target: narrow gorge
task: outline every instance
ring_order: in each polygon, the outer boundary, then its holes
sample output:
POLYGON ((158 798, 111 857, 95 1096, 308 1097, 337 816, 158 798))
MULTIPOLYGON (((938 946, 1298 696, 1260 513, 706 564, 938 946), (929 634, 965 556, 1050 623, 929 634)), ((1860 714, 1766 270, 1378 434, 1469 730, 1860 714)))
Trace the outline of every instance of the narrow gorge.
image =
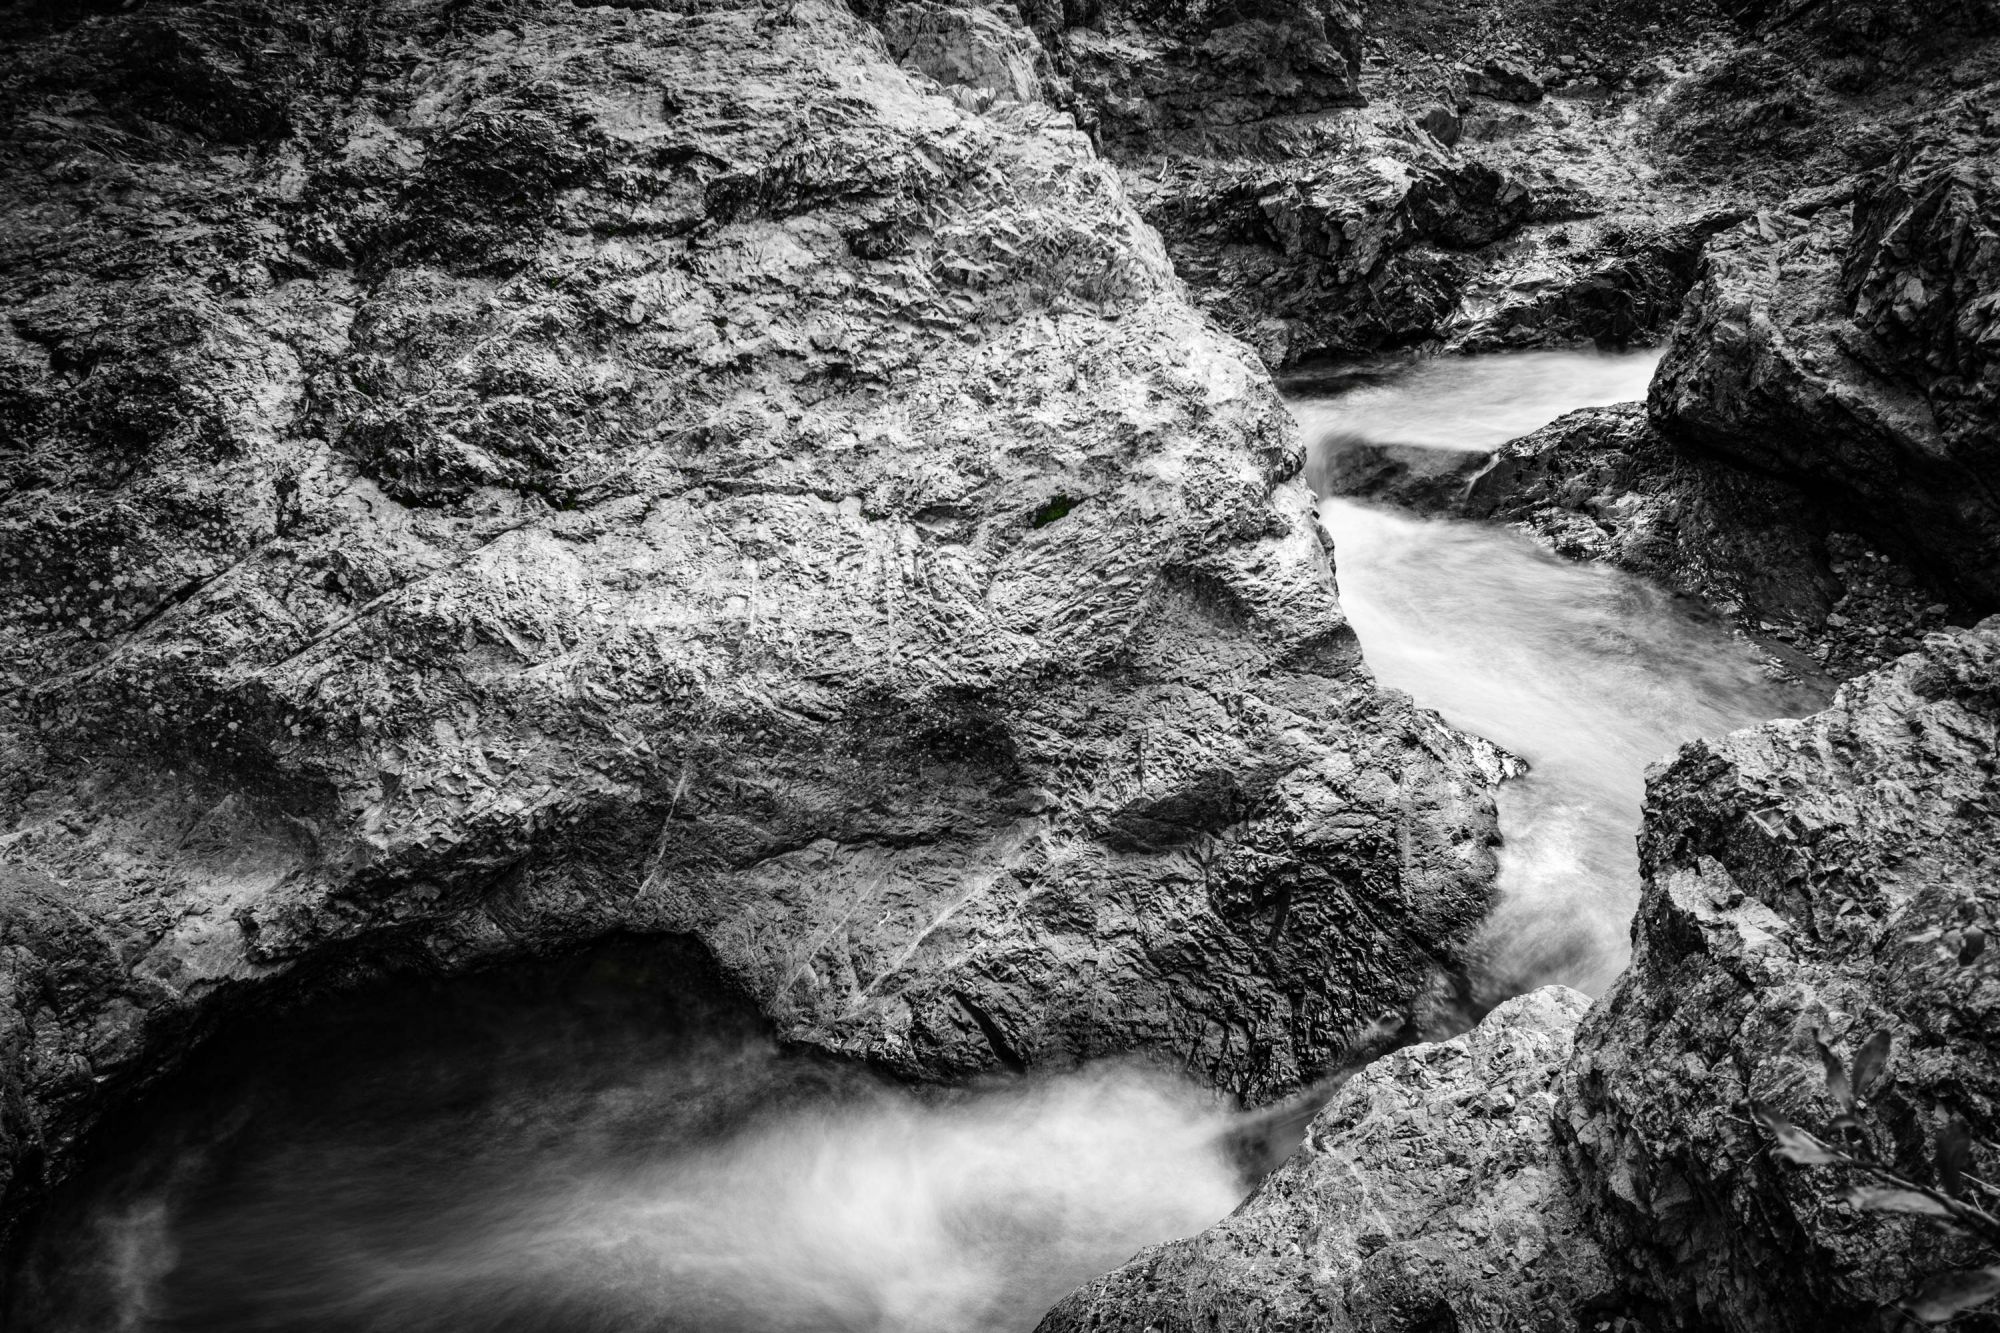
POLYGON ((1306 1333, 1711 1333, 2000 1326, 2000 1069, 1989 936, 2000 924, 2000 316, 2000 12, 1982 0, 1133 3, 1129 0, 22 0, 0 24, 0 1216, 0 1328, 38 1330, 601 1333, 1306 1333))

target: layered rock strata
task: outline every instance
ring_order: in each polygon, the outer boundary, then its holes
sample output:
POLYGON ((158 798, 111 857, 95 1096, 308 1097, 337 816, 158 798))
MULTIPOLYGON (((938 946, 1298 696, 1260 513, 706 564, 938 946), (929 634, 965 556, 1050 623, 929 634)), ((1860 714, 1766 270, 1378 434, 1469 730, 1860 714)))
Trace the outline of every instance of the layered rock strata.
POLYGON ((65 1169, 92 1124, 237 1003, 393 966, 464 970, 623 931, 691 937, 786 1036, 929 1079, 1139 1047, 1252 1100, 1309 1082, 1383 1011, 1407 1005, 1485 906, 1498 758, 1369 680, 1338 606, 1291 424, 1260 365, 1191 310, 1160 246, 1075 125, 1042 105, 992 97, 979 115, 893 62, 873 28, 816 0, 677 8, 539 3, 269 6, 219 1, 102 16, 25 9, 8 17, 0 405, 11 439, 0 502, 0 1178, 10 1219, 65 1169))

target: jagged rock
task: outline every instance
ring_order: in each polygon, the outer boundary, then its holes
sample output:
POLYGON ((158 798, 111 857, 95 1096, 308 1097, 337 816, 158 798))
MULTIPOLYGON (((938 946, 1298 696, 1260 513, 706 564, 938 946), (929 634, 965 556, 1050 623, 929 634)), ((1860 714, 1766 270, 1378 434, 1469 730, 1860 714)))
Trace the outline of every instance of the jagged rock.
POLYGON ((1463 136, 1464 125, 1462 117, 1448 106, 1434 105, 1424 110, 1417 118, 1418 125, 1442 146, 1449 148, 1456 145, 1463 136))
POLYGON ((0 500, 0 845, 12 866, 0 908, 0 1220, 15 1218, 67 1165, 94 1122, 238 1004, 398 966, 460 971, 621 932, 693 937, 785 1036, 924 1078, 1141 1047, 1254 1100, 1314 1079, 1385 1009, 1405 1004, 1482 912, 1491 871, 1493 754, 1369 681, 1338 607, 1293 428, 1261 366, 1191 311, 1156 239, 1066 116, 1011 99, 975 116, 895 64, 872 28, 818 0, 634 8, 560 3, 210 3, 118 13, 7 18, 0 413, 11 433, 0 500))
POLYGON ((1844 686, 1827 712, 1690 745, 1651 778, 1641 849, 1646 880, 1629 970, 1582 1024, 1562 1091, 1565 1150, 1585 1190, 1598 1240, 1638 1287, 1664 1300, 1676 1326, 1760 1333, 1904 1326, 1890 1304, 1931 1273, 1979 1256, 1968 1244, 1918 1219, 1857 1212, 1837 1200, 1848 1181, 1839 1170, 1780 1164, 1745 1109, 1753 1097, 1784 1117, 1826 1133, 1835 1115, 1814 1034, 1847 1063, 1875 1029, 1891 1031, 1897 1050, 1865 1113, 1874 1150, 1929 1183, 1935 1134, 1952 1115, 1967 1118, 1979 1140, 1991 1142, 2000 1116, 2000 989, 1986 960, 1965 967, 1926 934, 1996 920, 2000 886, 2000 617, 1971 630, 1929 636, 1921 652, 1844 686))
POLYGON ((1519 103, 1535 103, 1545 95, 1544 83, 1525 62, 1504 56, 1491 58, 1477 66, 1465 65, 1460 68, 1467 90, 1475 95, 1519 103))
POLYGON ((919 1, 887 5, 871 16, 894 58, 932 78, 948 90, 964 90, 956 94, 970 110, 983 111, 1000 101, 1027 103, 1049 100, 1049 57, 1033 33, 1019 23, 981 6, 919 1))
POLYGON ((1290 133, 1288 150, 1276 153, 1277 130, 1259 155, 1231 158, 1176 158, 1156 173, 1133 172, 1127 182, 1141 211, 1165 235, 1174 263, 1218 321, 1250 340, 1273 367, 1328 353, 1365 351, 1423 340, 1448 325, 1460 302, 1470 252, 1513 230, 1532 213, 1533 197, 1519 180, 1443 149, 1399 111, 1357 112, 1290 133))
POLYGON ((1765 212, 1715 242, 1653 386, 1651 408, 1664 425, 1762 470, 1828 489, 1875 512, 1878 530, 1928 555, 1936 570, 1986 610, 2000 604, 2000 306, 2000 175, 2000 126, 1989 99, 1971 95, 1948 108, 1913 141, 1883 178, 1857 185, 1851 216, 1823 207, 1807 218, 1765 212))
POLYGON ((1043 1320, 1038 1333, 1206 1333, 1215 1329, 1261 1333, 1411 1333, 1441 1329, 1529 1329, 1557 1333, 1601 1327, 1595 1316, 1615 1301, 1610 1267, 1585 1228, 1574 1191, 1553 1151, 1555 1088, 1588 1000, 1577 992, 1550 986, 1505 1002, 1471 1032, 1447 1042, 1410 1047, 1378 1060, 1349 1082, 1313 1120, 1302 1146, 1231 1217, 1193 1238, 1157 1246, 1064 1300, 1043 1320))
POLYGON ((1160 4, 1111 0, 1095 7, 1087 23, 1073 23, 1049 34, 1080 99, 1092 109, 1106 149, 1121 160, 1144 156, 1182 139, 1226 138, 1262 122, 1360 104, 1356 83, 1362 9, 1352 0, 1255 0, 1214 6, 1182 0, 1160 4))
POLYGON ((1454 512, 1464 517, 1522 522, 1567 557, 1605 561, 1682 589, 1734 614, 1819 625, 1841 593, 1823 544, 1832 522, 1798 487, 1674 445, 1652 426, 1640 403, 1575 412, 1494 452, 1489 463, 1468 481, 1454 512))
POLYGON ((1450 343, 1453 350, 1468 352, 1580 342, 1616 348, 1652 341, 1673 324, 1698 273, 1708 238, 1742 220, 1742 210, 1731 208, 1657 226, 1609 226, 1588 252, 1567 254, 1545 243, 1532 248, 1522 262, 1499 261, 1466 287, 1450 343))

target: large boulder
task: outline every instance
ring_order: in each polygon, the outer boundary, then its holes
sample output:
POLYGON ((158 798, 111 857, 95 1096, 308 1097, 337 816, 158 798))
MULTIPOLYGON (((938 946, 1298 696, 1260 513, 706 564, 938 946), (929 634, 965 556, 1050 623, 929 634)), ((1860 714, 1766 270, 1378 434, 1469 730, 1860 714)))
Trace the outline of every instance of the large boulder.
POLYGON ((1665 429, 1764 471, 1831 493, 1840 503, 1872 513, 1875 531, 1922 554, 1936 574, 1988 611, 2000 605, 2000 220, 2000 127, 1991 86, 1958 99, 1918 129, 1889 169, 1822 193, 1794 212, 1766 212, 1713 242, 1653 386, 1651 411, 1665 429))
POLYGON ((1038 1333, 1427 1333, 1442 1329, 1528 1329, 1556 1333, 1604 1327, 1596 1317, 1616 1301, 1610 1267, 1584 1225, 1575 1190, 1553 1150, 1555 1087, 1588 1001, 1578 992, 1552 986, 1505 1002, 1472 1031, 1449 1041, 1406 1048, 1376 1062, 1346 1085, 1310 1124, 1303 1145, 1229 1218, 1195 1237, 1155 1247, 1062 1301, 1042 1323, 1038 1333))
POLYGON ((1492 868, 1494 755, 1369 680, 1339 609, 1293 426, 1259 364, 1190 309, 1158 243, 1073 123, 1011 96, 977 115, 895 64, 873 28, 818 0, 671 8, 429 0, 398 6, 219 0, 99 16, 23 10, 0 64, 10 122, 0 153, 0 418, 8 423, 0 520, 0 1221, 17 1216, 72 1160, 91 1126, 236 1006, 394 967, 463 971, 622 932, 688 938, 790 1038, 921 1078, 1141 1048, 1251 1100, 1311 1082, 1386 1010, 1407 1006, 1484 910, 1492 868))
MULTIPOLYGON (((1629 970, 1582 1024, 1562 1091, 1563 1140, 1600 1242, 1636 1288, 1662 1301, 1670 1326, 1761 1333, 1905 1326, 1891 1305, 1931 1274, 1978 1257, 1967 1243, 1919 1219, 1856 1211, 1840 1200, 1856 1177, 1837 1167, 1800 1168, 1776 1161, 1749 1104, 1839 1139, 1818 1039, 1848 1068, 1873 1032, 1887 1030, 1895 1051, 1881 1086, 1865 1090, 1860 1143, 1921 1183, 1934 1183, 1937 1133, 1960 1117, 1984 1143, 2000 1128, 2000 992, 1986 956, 1967 957, 1966 928, 1992 929, 2000 904, 2000 617, 1973 629, 1931 636, 1921 651, 1845 686, 1827 712, 1690 745, 1651 778, 1641 850, 1646 882, 1629 970)), ((1974 1173, 1991 1177, 1986 1148, 1977 1150, 1974 1173)))

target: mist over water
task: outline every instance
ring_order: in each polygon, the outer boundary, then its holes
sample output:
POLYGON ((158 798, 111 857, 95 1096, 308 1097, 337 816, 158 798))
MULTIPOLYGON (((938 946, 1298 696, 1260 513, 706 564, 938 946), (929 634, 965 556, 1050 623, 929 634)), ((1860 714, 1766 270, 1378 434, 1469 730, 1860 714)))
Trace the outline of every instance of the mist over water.
POLYGON ((1210 1094, 1153 1069, 1119 1064, 926 1096, 855 1068, 784 1051, 744 1023, 576 1001, 568 994, 481 1010, 366 1017, 320 1055, 306 1046, 275 1058, 285 1067, 209 1090, 138 1154, 139 1167, 106 1189, 29 1262, 45 1279, 20 1328, 156 1331, 340 1330, 344 1333, 938 1333, 1025 1332, 1064 1294, 1148 1244, 1201 1229, 1229 1212, 1247 1188, 1228 1143, 1235 1116, 1210 1094))
MULTIPOLYGON (((1755 650, 1704 608, 1617 570, 1560 560, 1509 527, 1413 517, 1336 498, 1322 498, 1321 514, 1335 538, 1341 601, 1381 682, 1408 692, 1462 729, 1491 739, 1529 762, 1529 774, 1501 787, 1500 897, 1478 944, 1477 998, 1488 1002, 1552 980, 1600 994, 1626 962, 1639 885, 1636 846, 1646 767, 1691 739, 1817 709, 1825 701, 1816 691, 1772 679, 1755 650)), ((1292 403, 1316 457, 1308 475, 1326 476, 1325 453, 1358 442, 1487 449, 1577 408, 1641 396, 1658 354, 1539 353, 1421 362, 1340 396, 1292 403)))

